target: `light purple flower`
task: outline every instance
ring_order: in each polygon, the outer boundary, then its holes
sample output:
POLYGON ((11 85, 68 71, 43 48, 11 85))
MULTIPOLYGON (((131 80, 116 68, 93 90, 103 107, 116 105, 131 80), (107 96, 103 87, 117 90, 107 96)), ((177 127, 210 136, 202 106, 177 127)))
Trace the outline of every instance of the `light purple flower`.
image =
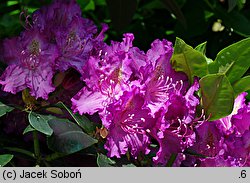
POLYGON ((57 50, 55 46, 48 43, 45 35, 44 35, 37 30, 33 29, 31 30, 27 30, 19 37, 11 40, 7 40, 4 44, 5 46, 4 50, 5 50, 4 54, 5 62, 9 65, 2 75, 0 79, 0 83, 4 91, 13 93, 14 94, 26 88, 29 88, 31 95, 37 98, 41 97, 47 99, 49 93, 55 89, 52 83, 52 79, 54 71, 54 61, 58 55, 57 50), (13 52, 16 55, 12 55, 13 52), (7 50, 12 50, 11 52, 7 50), (13 43, 16 42, 16 44, 13 43))

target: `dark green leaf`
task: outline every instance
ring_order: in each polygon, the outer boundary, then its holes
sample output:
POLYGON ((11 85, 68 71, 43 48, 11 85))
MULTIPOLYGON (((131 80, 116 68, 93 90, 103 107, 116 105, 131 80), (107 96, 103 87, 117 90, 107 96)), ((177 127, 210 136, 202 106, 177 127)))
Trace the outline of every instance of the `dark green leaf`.
POLYGON ((108 7, 110 15, 111 20, 114 27, 117 31, 120 31, 124 29, 131 21, 137 8, 137 3, 139 3, 135 0, 125 0, 127 1, 121 0, 106 0, 108 7))
POLYGON ((239 0, 228 0, 228 12, 232 11, 236 6, 238 1, 239 0))
POLYGON ((187 27, 185 16, 183 14, 180 7, 179 6, 176 2, 175 0, 161 0, 165 5, 165 6, 170 13, 174 14, 178 21, 179 20, 185 28, 186 27, 187 27))
POLYGON ((48 120, 54 117, 51 116, 47 116, 34 113, 35 112, 30 112, 28 116, 29 122, 32 127, 38 131, 45 134, 50 136, 51 134, 52 136, 53 131, 48 124, 48 120))
POLYGON ((196 76, 201 77, 205 76, 208 72, 207 68, 207 64, 206 59, 203 54, 198 51, 194 49, 190 46, 185 43, 184 41, 179 38, 176 38, 174 49, 174 53, 171 59, 171 61, 173 68, 177 71, 181 71, 187 74, 188 77, 191 82, 193 81, 193 77, 196 76))
POLYGON ((166 165, 166 167, 172 167, 177 157, 177 154, 171 154, 171 155, 166 165))
POLYGON ((4 166, 11 161, 11 160, 14 156, 10 154, 2 154, 4 155, 0 155, 0 167, 3 167, 4 166))
POLYGON ((6 105, 0 102, 0 117, 4 115, 9 112, 10 112, 15 108, 6 105))
POLYGON ((102 154, 98 153, 97 161, 97 165, 100 167, 115 167, 113 166, 117 163, 106 156, 102 154))
POLYGON ((84 132, 91 133, 95 130, 95 126, 94 123, 89 120, 86 116, 82 115, 78 114, 80 113, 75 113, 75 114, 65 105, 61 102, 58 102, 57 105, 58 106, 66 109, 67 111, 80 127, 81 127, 86 131, 84 132))
POLYGON ((210 116, 210 121, 214 120, 219 119, 228 115, 232 112, 234 101, 234 92, 232 87, 229 81, 225 75, 223 74, 209 74, 201 79, 200 82, 201 91, 202 97, 202 104, 204 108, 206 116, 210 116))
POLYGON ((233 90, 234 88, 235 96, 236 96, 243 92, 250 90, 250 76, 245 76, 247 77, 244 77, 239 80, 233 84, 233 90))
POLYGON ((67 154, 71 154, 86 148, 98 142, 97 140, 88 135, 82 131, 82 129, 75 124, 64 119, 60 120, 61 119, 51 119, 53 120, 49 120, 49 124, 51 128, 52 128, 54 132, 53 135, 48 138, 48 147, 54 151, 67 154))
POLYGON ((228 78, 231 83, 233 83, 241 78, 244 74, 249 68, 250 66, 250 38, 246 38, 225 48, 218 53, 215 60, 211 65, 209 71, 215 73, 219 72, 225 74, 228 78), (211 70, 211 67, 213 67, 213 70, 211 70))
POLYGON ((201 154, 196 152, 196 151, 190 148, 187 148, 184 152, 184 154, 187 154, 195 156, 202 158, 207 158, 207 156, 201 154))
POLYGON ((29 132, 31 132, 35 130, 31 125, 28 125, 23 132, 23 135, 29 132))

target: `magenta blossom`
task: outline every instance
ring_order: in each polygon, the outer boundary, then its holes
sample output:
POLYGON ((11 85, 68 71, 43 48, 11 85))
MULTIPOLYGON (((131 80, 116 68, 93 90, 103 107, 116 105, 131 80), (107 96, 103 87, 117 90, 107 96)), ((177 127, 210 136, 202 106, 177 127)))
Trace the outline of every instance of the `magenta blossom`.
POLYGON ((132 87, 132 91, 124 92, 120 99, 109 106, 107 110, 107 120, 109 124, 106 128, 107 128, 109 132, 105 146, 108 151, 108 156, 111 157, 115 156, 119 158, 121 154, 125 154, 129 150, 135 159, 141 151, 144 154, 148 154, 149 152, 148 146, 150 142, 150 138, 148 133, 150 128, 154 127, 155 119, 149 115, 149 109, 141 109, 144 103, 144 99, 138 87, 132 87))
POLYGON ((120 96, 122 96, 124 91, 130 90, 132 84, 139 83, 134 80, 136 79, 130 79, 134 76, 138 75, 140 66, 144 64, 145 61, 137 59, 143 57, 143 53, 139 51, 139 49, 132 47, 133 35, 131 34, 124 34, 125 37, 121 43, 116 42, 112 42, 111 46, 106 46, 101 50, 99 55, 90 57, 84 68, 83 79, 86 83, 87 87, 83 88, 72 100, 72 107, 75 112, 79 110, 80 114, 85 113, 92 114, 99 111, 100 116, 105 124, 105 113, 106 109, 114 100, 118 100, 120 96))
POLYGON ((159 150, 154 158, 154 162, 157 164, 166 164, 171 155, 181 153, 185 149, 193 144, 195 139, 195 135, 193 129, 194 123, 195 121, 196 107, 199 103, 199 99, 195 96, 195 92, 198 90, 199 86, 197 81, 195 81, 194 85, 187 91, 185 95, 181 94, 181 87, 174 87, 168 95, 168 100, 164 104, 162 108, 156 113, 157 121, 156 126, 152 129, 151 133, 153 137, 157 140, 160 146, 159 150))

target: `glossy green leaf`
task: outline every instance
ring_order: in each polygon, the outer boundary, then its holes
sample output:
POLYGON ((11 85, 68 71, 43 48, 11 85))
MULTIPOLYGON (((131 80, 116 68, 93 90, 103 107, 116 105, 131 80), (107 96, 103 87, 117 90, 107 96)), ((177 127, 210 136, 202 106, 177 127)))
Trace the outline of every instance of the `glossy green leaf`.
POLYGON ((228 115, 232 112, 234 101, 234 92, 232 87, 229 81, 225 75, 223 74, 209 74, 201 79, 200 81, 200 85, 202 97, 202 104, 205 111, 206 117, 210 116, 209 120, 215 120, 224 117, 228 115))
POLYGON ((9 163, 12 159, 14 156, 10 154, 2 154, 4 155, 0 155, 0 167, 2 167, 9 163))
POLYGON ((196 50, 200 52, 204 55, 206 54, 206 48, 207 42, 204 42, 195 47, 195 51, 196 50))
POLYGON ((53 130, 53 135, 48 138, 48 147, 54 151, 67 154, 71 154, 86 148, 98 142, 98 141, 90 136, 83 132, 81 128, 74 123, 64 119, 53 119, 48 122, 50 126, 53 130))
POLYGON ((206 60, 207 64, 210 64, 214 61, 211 59, 206 57, 206 48, 207 42, 203 42, 205 43, 202 43, 195 47, 195 51, 196 50, 202 53, 206 60))
POLYGON ((38 131, 42 133, 50 136, 51 134, 52 136, 53 131, 48 124, 48 120, 54 117, 50 116, 41 115, 33 112, 30 112, 28 116, 29 122, 32 127, 38 131))
POLYGON ((235 93, 235 97, 236 96, 241 93, 246 91, 250 90, 250 76, 245 76, 247 77, 244 77, 239 80, 232 85, 235 93))
POLYGON ((23 132, 23 135, 29 132, 31 132, 35 130, 31 125, 28 125, 23 132))
POLYGON ((249 68, 250 66, 250 38, 246 38, 225 48, 218 53, 215 60, 209 67, 213 67, 213 70, 210 69, 210 72, 215 73, 219 72, 225 74, 228 78, 231 83, 233 83, 241 78, 244 74, 249 68))
POLYGON ((66 105, 61 102, 58 102, 57 105, 58 106, 63 108, 67 110, 67 111, 79 126, 83 128, 85 132, 90 133, 91 133, 95 130, 95 126, 93 122, 89 120, 86 116, 82 115, 81 115, 78 113, 73 113, 66 105))
POLYGON ((97 165, 100 167, 115 167, 113 166, 117 163, 116 162, 112 160, 105 155, 98 153, 97 160, 97 165))
POLYGON ((202 53, 194 49, 190 46, 185 43, 182 39, 178 38, 176 38, 174 49, 174 53, 171 59, 171 61, 173 68, 177 71, 181 71, 187 74, 188 77, 191 82, 193 81, 193 77, 196 76, 201 77, 205 76, 208 72, 206 59, 202 53))
POLYGON ((9 112, 10 112, 15 108, 6 105, 1 102, 0 103, 0 117, 4 115, 9 112))
POLYGON ((112 23, 112 24, 117 31, 120 31, 124 29, 131 21, 136 11, 138 2, 135 0, 125 0, 127 1, 121 0, 106 0, 109 11, 110 16, 112 23))

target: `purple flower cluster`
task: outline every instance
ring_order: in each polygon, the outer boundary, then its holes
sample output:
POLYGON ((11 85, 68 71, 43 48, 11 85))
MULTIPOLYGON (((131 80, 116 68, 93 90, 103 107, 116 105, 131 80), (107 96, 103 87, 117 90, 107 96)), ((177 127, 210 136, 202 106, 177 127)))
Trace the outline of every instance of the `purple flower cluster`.
POLYGON ((30 88, 30 94, 38 98, 48 99, 48 94, 54 91, 55 87, 53 86, 52 79, 56 71, 65 71, 71 67, 82 73, 82 68, 90 55, 95 53, 95 49, 103 42, 103 34, 107 27, 105 24, 102 31, 99 35, 96 35, 97 29, 93 22, 87 19, 81 17, 81 10, 74 0, 68 1, 56 0, 50 5, 42 8, 33 13, 30 23, 30 17, 25 15, 25 11, 21 15, 25 16, 26 22, 25 29, 20 36, 5 40, 3 43, 3 59, 9 65, 0 78, 0 83, 4 91, 13 93, 14 94, 26 88, 30 88))
POLYGON ((147 154, 151 151, 149 147, 152 139, 156 140, 160 147, 154 159, 154 163, 165 164, 173 153, 179 153, 189 146, 193 145, 195 138, 194 132, 191 128, 195 120, 196 111, 196 107, 199 103, 199 99, 195 96, 195 92, 200 88, 197 80, 190 88, 186 75, 182 73, 174 71, 170 64, 170 59, 173 53, 172 43, 166 40, 156 40, 151 44, 151 48, 145 53, 132 45, 134 37, 132 34, 124 34, 123 42, 112 42, 110 46, 106 44, 97 56, 91 56, 85 66, 87 73, 82 76, 87 86, 82 89, 72 100, 73 108, 74 112, 93 114, 98 112, 104 126, 109 132, 105 146, 108 151, 108 157, 120 157, 129 151, 134 158, 138 157, 140 153, 147 154))
MULTIPOLYGON (((204 155, 208 157, 200 160, 200 166, 210 166, 214 167, 223 166, 250 166, 250 109, 250 102, 247 106, 245 103, 245 97, 247 93, 241 93, 235 100, 233 112, 228 116, 218 120, 210 122, 206 121, 200 125, 196 127, 196 141, 191 148, 197 152, 204 155)), ((198 162, 193 157, 191 162, 198 162)))
POLYGON ((199 89, 198 78, 194 78, 194 82, 191 86, 185 73, 175 71, 171 66, 170 62, 173 52, 172 43, 164 39, 153 41, 149 50, 145 52, 133 46, 134 35, 129 33, 125 34, 121 42, 112 41, 110 45, 103 43, 104 33, 108 28, 104 24, 101 32, 97 35, 97 28, 92 21, 81 17, 81 10, 74 0, 55 0, 51 5, 44 7, 33 13, 32 22, 26 21, 26 30, 18 37, 7 39, 3 42, 3 59, 9 65, 0 78, 0 83, 4 91, 14 93, 30 88, 30 94, 38 98, 48 99, 48 94, 55 90, 52 80, 55 73, 59 71, 63 72, 71 68, 79 72, 82 80, 86 85, 71 99, 73 112, 90 115, 98 113, 103 125, 108 131, 106 142, 104 146, 108 152, 108 156, 119 158, 128 152, 136 159, 141 155, 146 155, 151 152, 156 153, 152 161, 157 165, 165 165, 174 154, 177 158, 173 166, 250 166, 250 104, 245 103, 246 93, 242 93, 236 98, 232 114, 224 118, 210 122, 202 115, 197 118, 197 110, 201 100, 196 93, 199 89), (149 145, 156 142, 158 150, 149 145), (196 156, 190 155, 191 150, 196 156))

